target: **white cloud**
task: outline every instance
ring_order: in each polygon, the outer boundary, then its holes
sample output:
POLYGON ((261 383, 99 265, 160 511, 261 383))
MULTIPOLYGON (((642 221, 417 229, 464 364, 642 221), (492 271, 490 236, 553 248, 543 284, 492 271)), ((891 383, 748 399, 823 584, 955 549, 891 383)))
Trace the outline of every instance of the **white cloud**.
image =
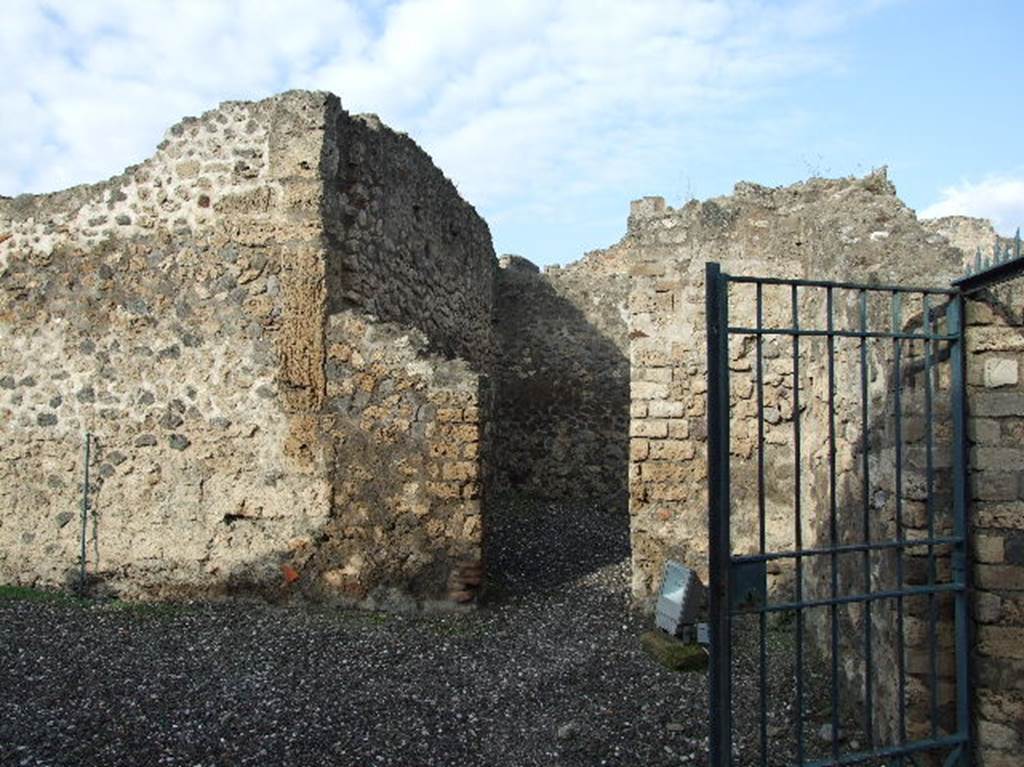
POLYGON ((286 3, 257 3, 238 0, 106 0, 102 2, 6 0, 0 36, 0 99, 5 106, 0 119, 0 193, 47 190, 103 178, 150 155, 166 128, 187 114, 196 114, 227 98, 258 98, 306 80, 325 57, 340 57, 363 46, 367 31, 362 13, 347 3, 295 0, 286 3))
POLYGON ((374 111, 395 128, 409 132, 486 215, 507 219, 517 210, 556 215, 566 199, 637 184, 687 148, 710 143, 724 120, 736 118, 793 78, 842 66, 829 37, 879 0, 589 0, 490 2, 475 0, 368 0, 289 0, 285 2, 230 0, 6 0, 4 24, 0 26, 0 147, 0 193, 47 190, 106 177, 148 156, 168 125, 228 98, 258 98, 291 87, 333 89, 351 111, 374 111))
POLYGON ((1007 236, 1024 223, 1024 177, 992 176, 979 182, 965 182, 942 189, 940 200, 921 211, 921 218, 934 218, 953 215, 963 215, 990 219, 998 232, 1007 236))

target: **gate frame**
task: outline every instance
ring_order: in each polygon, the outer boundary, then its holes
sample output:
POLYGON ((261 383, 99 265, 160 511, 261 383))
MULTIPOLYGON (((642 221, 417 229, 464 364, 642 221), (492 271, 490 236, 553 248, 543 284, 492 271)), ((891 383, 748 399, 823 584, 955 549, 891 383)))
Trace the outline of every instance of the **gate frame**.
MULTIPOLYGON (((796 611, 798 627, 797 683, 799 699, 802 680, 802 611, 808 605, 832 607, 833 709, 832 759, 806 762, 802 752, 802 701, 797 707, 798 765, 837 765, 875 758, 895 759, 898 765, 915 752, 950 747, 946 767, 971 767, 973 750, 970 651, 970 587, 967 467, 968 463, 964 297, 978 287, 930 288, 728 275, 715 261, 705 264, 708 398, 707 460, 708 476, 710 680, 709 766, 732 767, 732 614, 749 611, 734 611, 731 605, 733 557, 731 549, 730 510, 730 455, 729 334, 761 336, 761 285, 792 286, 793 326, 783 331, 794 338, 795 481, 800 483, 799 415, 799 336, 825 336, 829 342, 830 394, 830 425, 834 417, 833 340, 838 336, 920 339, 948 341, 951 370, 950 390, 953 432, 953 536, 936 539, 933 528, 934 513, 930 509, 928 539, 912 539, 915 546, 952 545, 950 583, 908 588, 902 581, 902 552, 899 559, 897 590, 890 592, 869 592, 839 599, 833 566, 833 599, 805 601, 802 594, 801 559, 808 552, 797 538, 793 558, 797 563, 796 601, 786 608, 796 611), (839 757, 836 731, 837 641, 834 616, 837 604, 881 599, 897 598, 900 627, 900 745, 879 748, 839 757), (933 730, 931 738, 907 742, 903 721, 906 709, 902 609, 902 597, 942 592, 954 593, 956 705, 957 733, 939 738, 933 730), (898 332, 899 294, 948 295, 946 334, 898 332), (730 328, 728 321, 728 287, 730 282, 758 285, 757 328, 730 328), (825 288, 828 296, 828 329, 823 331, 800 330, 798 320, 797 288, 825 288), (861 290, 861 332, 837 332, 832 325, 832 289, 861 290), (893 292, 893 331, 868 333, 865 321, 866 292, 893 292)), ((896 541, 852 546, 853 551, 863 551, 867 560, 870 550, 909 548, 897 513, 896 541)), ((762 624, 761 689, 764 685, 764 623, 766 612, 777 611, 766 605, 758 610, 762 624)), ((830 548, 812 550, 819 555, 852 550, 833 541, 830 548)), ((762 710, 761 758, 768 755, 762 710)), ((830 434, 830 471, 835 471, 834 436, 830 434)), ((937 682, 934 648, 930 678, 934 692, 937 682)), ((899 351, 896 359, 897 410, 899 406, 899 351)), ((866 706, 870 711, 871 677, 868 669, 866 706)), ((742 558, 766 561, 763 536, 760 556, 742 558)), ((926 331, 933 326, 926 298, 926 331)), ((798 526, 800 513, 798 492, 794 510, 798 526)), ((867 620, 867 646, 870 653, 870 624, 867 620)), ((758 418, 763 419, 763 403, 759 401, 758 418)), ((897 473, 903 459, 898 448, 897 473)), ((929 441, 929 484, 932 480, 929 441)), ((867 434, 866 406, 863 427, 867 434)))

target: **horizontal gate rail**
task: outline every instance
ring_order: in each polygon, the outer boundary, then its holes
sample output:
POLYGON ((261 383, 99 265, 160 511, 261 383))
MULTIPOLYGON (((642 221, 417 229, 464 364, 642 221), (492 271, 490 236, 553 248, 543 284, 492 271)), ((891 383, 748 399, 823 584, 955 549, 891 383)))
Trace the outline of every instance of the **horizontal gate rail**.
POLYGON ((787 336, 841 338, 863 338, 936 341, 956 341, 959 336, 946 334, 932 334, 901 332, 825 330, 815 330, 776 328, 764 328, 760 329, 730 326, 728 330, 729 334, 755 336, 787 336))
POLYGON ((746 615, 760 613, 768 613, 803 610, 818 607, 847 604, 868 603, 883 599, 897 599, 909 596, 922 596, 931 594, 963 592, 965 588, 964 584, 949 583, 930 586, 908 587, 896 590, 874 591, 869 594, 853 595, 831 598, 824 598, 791 602, 783 602, 730 610, 730 615, 746 615))
POLYGON ((963 538, 956 536, 941 537, 918 539, 905 538, 901 540, 871 543, 849 544, 844 544, 833 547, 824 547, 755 554, 732 556, 731 561, 736 564, 771 561, 791 558, 872 551, 876 551, 942 545, 958 544, 963 542, 963 538))
POLYGON ((725 275, 729 282, 737 284, 753 284, 842 289, 849 290, 868 290, 873 292, 908 293, 956 296, 958 292, 957 288, 929 287, 848 282, 833 282, 821 280, 795 279, 736 275, 725 275))
POLYGON ((806 762, 804 767, 833 767, 833 765, 844 765, 863 764, 878 758, 888 758, 904 756, 910 756, 926 751, 944 748, 954 748, 963 747, 967 742, 967 738, 961 735, 932 738, 903 746, 884 747, 871 751, 859 752, 843 755, 836 759, 823 759, 806 762))

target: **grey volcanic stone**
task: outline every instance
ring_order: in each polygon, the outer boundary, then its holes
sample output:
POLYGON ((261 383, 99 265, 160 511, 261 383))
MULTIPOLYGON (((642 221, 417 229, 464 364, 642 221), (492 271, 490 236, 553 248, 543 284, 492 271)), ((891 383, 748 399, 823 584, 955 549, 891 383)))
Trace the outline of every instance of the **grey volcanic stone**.
POLYGON ((184 450, 191 444, 190 440, 185 436, 178 434, 172 434, 169 439, 168 443, 171 448, 175 450, 184 450))

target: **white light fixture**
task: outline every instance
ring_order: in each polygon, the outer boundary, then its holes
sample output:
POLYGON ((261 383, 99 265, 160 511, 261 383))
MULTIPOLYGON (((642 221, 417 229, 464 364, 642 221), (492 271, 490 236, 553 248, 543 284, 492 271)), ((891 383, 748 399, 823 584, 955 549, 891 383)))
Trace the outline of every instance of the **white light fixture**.
POLYGON ((695 624, 700 606, 703 587, 695 571, 673 560, 666 560, 662 585, 656 609, 656 626, 673 636, 682 636, 685 627, 695 624))

